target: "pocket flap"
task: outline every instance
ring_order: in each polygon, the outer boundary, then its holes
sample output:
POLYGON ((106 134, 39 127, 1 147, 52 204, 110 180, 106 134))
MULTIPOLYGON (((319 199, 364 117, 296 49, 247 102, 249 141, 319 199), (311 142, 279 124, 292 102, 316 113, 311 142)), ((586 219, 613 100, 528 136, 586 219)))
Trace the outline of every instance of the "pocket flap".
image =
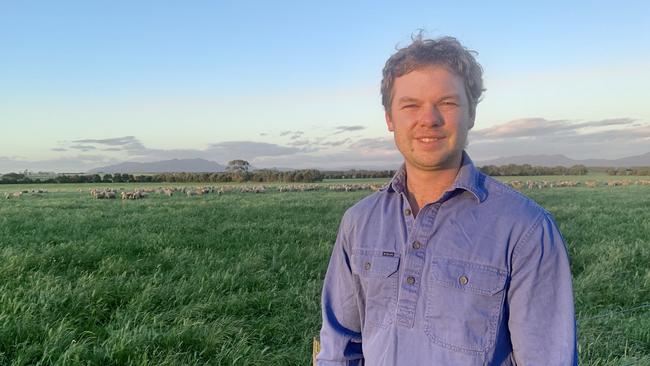
POLYGON ((380 254, 351 254, 351 262, 352 272, 363 277, 372 277, 383 278, 388 277, 397 271, 399 267, 399 256, 394 255, 392 256, 388 256, 380 254))
POLYGON ((431 270, 435 281, 439 284, 446 287, 452 287, 483 295, 492 295, 497 293, 504 289, 506 281, 507 275, 505 271, 492 267, 469 262, 442 258, 435 258, 432 262, 431 270))

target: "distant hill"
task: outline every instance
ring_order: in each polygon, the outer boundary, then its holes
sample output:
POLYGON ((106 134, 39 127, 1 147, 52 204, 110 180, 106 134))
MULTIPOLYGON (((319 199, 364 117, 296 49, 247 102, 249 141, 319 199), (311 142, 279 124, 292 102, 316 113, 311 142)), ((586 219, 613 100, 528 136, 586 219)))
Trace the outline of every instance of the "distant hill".
POLYGON ((573 165, 584 165, 588 167, 635 167, 650 166, 650 152, 640 155, 616 159, 588 159, 580 160, 572 159, 560 154, 550 155, 526 155, 514 156, 476 162, 476 166, 493 165, 498 166, 512 164, 529 164, 533 166, 544 166, 548 167, 557 166, 562 166, 569 167, 573 165))
POLYGON ((212 161, 196 158, 198 159, 176 159, 154 162, 145 163, 139 162, 127 162, 93 169, 87 172, 89 173, 138 173, 193 172, 220 172, 225 171, 225 166, 212 161))

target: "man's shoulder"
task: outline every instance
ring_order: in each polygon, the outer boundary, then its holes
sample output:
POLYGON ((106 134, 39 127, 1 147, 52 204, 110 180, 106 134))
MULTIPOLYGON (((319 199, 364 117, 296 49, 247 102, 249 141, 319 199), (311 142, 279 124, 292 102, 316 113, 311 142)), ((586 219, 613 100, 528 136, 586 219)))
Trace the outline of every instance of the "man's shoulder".
POLYGON ((489 207, 500 207, 505 209, 499 211, 518 220, 537 220, 541 217, 550 215, 546 209, 529 197, 508 185, 497 180, 485 174, 481 173, 484 177, 483 181, 487 196, 484 203, 489 207))

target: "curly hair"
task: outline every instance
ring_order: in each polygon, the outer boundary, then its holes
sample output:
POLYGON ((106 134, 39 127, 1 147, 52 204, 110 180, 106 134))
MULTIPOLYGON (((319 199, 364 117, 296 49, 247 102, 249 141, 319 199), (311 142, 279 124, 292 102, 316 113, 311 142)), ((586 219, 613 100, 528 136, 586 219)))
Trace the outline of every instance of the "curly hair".
POLYGON ((386 112, 390 113, 393 96, 393 87, 395 79, 417 69, 438 65, 446 67, 463 79, 466 93, 470 104, 470 112, 473 116, 481 96, 484 91, 482 76, 483 72, 482 68, 475 58, 476 52, 465 48, 456 38, 447 36, 434 39, 423 39, 422 31, 412 37, 412 43, 406 47, 400 49, 388 59, 383 70, 383 78, 381 84, 382 103, 386 112))

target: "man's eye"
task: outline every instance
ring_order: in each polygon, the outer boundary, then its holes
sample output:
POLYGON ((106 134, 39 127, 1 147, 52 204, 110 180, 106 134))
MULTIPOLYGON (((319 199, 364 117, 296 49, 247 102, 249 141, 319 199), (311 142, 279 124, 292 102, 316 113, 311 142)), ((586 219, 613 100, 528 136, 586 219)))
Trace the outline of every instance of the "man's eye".
POLYGON ((413 104, 408 104, 410 105, 405 105, 401 108, 404 109, 412 109, 417 107, 417 105, 413 104))

